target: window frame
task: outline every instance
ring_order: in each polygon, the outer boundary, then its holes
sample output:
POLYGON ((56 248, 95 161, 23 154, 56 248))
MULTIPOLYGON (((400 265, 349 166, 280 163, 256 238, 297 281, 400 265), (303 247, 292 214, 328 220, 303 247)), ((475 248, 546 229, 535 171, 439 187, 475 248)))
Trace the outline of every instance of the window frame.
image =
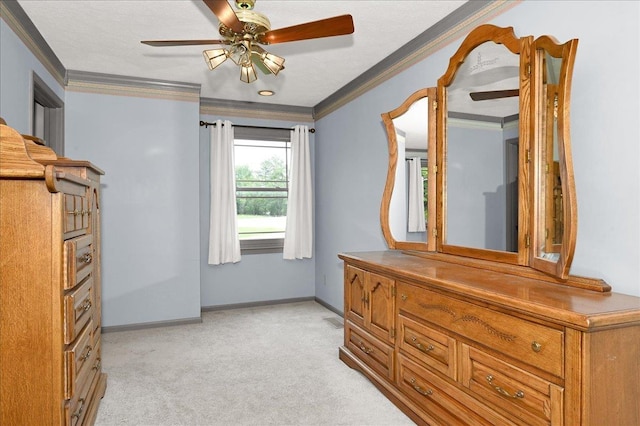
MULTIPOLYGON (((234 151, 237 140, 250 140, 274 142, 284 142, 289 143, 288 149, 291 150, 291 131, 287 129, 271 129, 236 126, 234 129, 234 151)), ((240 239, 241 254, 255 254, 282 253, 284 246, 284 235, 280 238, 240 239)), ((285 162, 287 181, 286 186, 287 196, 288 197, 291 161, 285 162)), ((234 171, 236 165, 234 156, 234 171)), ((238 186, 236 181, 236 194, 238 186)), ((274 147, 273 149, 283 149, 274 147)))

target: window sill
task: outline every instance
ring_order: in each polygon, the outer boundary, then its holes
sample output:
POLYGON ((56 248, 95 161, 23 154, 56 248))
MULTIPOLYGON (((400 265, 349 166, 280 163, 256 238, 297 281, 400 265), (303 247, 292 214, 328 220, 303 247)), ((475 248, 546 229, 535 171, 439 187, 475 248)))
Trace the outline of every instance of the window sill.
POLYGON ((262 239, 244 240, 240 240, 241 255, 262 254, 273 253, 282 253, 284 244, 284 238, 277 238, 273 239, 262 239))

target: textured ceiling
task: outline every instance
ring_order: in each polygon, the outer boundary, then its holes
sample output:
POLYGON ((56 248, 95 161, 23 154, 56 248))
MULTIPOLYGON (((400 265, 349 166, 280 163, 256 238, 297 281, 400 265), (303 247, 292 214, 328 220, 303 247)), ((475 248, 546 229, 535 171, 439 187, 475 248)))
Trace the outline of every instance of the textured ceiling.
POLYGON ((355 33, 351 35, 278 44, 266 46, 267 50, 286 59, 285 68, 278 76, 266 75, 258 71, 258 81, 248 84, 239 81, 239 68, 229 60, 211 72, 205 63, 201 52, 209 46, 169 47, 152 47, 140 44, 140 40, 159 39, 219 39, 217 19, 201 0, 154 1, 146 0, 54 0, 17 0, 67 70, 85 71, 151 79, 200 84, 202 97, 220 99, 313 107, 465 3, 457 0, 435 1, 342 1, 256 0, 255 10, 270 18, 272 30, 344 14, 353 15, 355 33), (275 90, 276 96, 262 97, 256 93, 263 89, 275 90))

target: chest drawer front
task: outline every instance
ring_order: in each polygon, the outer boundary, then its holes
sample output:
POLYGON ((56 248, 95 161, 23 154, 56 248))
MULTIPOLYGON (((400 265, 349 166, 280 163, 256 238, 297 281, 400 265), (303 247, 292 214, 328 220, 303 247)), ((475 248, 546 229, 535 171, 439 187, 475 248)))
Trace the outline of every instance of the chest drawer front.
POLYGON ((454 339, 424 325, 400 315, 398 318, 399 338, 399 344, 400 350, 412 356, 423 363, 455 380, 456 378, 456 347, 454 339))
POLYGON ((64 194, 64 233, 86 229, 89 227, 89 218, 91 213, 89 207, 89 203, 88 198, 84 195, 64 194))
POLYGON ((93 270, 93 239, 92 234, 68 240, 64 242, 63 264, 63 283, 64 289, 70 289, 74 287, 88 276, 93 270))
POLYGON ((563 377, 564 335, 562 331, 551 328, 450 297, 419 287, 404 283, 398 283, 399 311, 409 313, 451 331, 536 367, 549 372, 559 377, 563 377))
POLYGON ((375 371, 388 379, 392 382, 394 375, 394 352, 393 348, 384 343, 348 322, 345 322, 345 335, 348 349, 375 371))
POLYGON ((92 319, 94 310, 93 277, 90 276, 75 290, 64 296, 64 335, 66 344, 73 342, 78 334, 87 323, 92 319))
POLYGON ((94 350, 93 331, 92 323, 89 323, 89 326, 85 327, 76 341, 73 345, 69 346, 65 352, 65 398, 70 399, 76 394, 78 386, 78 382, 82 382, 82 378, 87 374, 86 372, 91 369, 90 365, 94 350))
POLYGON ((411 398, 424 410, 432 416, 438 417, 438 424, 457 425, 513 425, 513 423, 480 402, 466 394, 428 370, 422 367, 400 353, 398 357, 398 384, 403 393, 411 398))
POLYGON ((75 426, 82 425, 85 419, 85 417, 92 402, 91 399, 94 393, 99 377, 99 375, 95 369, 90 369, 87 375, 79 386, 79 390, 65 405, 64 413, 65 413, 66 424, 70 426, 75 426))
POLYGON ((532 425, 561 425, 563 421, 563 388, 533 375, 483 352, 467 345, 462 345, 463 369, 463 384, 479 396, 516 417, 521 424, 532 425))

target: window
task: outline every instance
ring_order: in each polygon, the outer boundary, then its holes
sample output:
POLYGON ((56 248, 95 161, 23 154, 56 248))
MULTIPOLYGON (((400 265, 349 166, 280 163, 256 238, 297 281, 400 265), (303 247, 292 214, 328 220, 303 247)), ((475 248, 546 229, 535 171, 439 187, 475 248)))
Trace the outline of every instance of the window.
POLYGON ((255 129, 248 129, 238 126, 235 130, 234 147, 238 228, 242 253, 259 253, 282 252, 285 232, 290 165, 290 131, 266 131, 262 128, 258 134, 255 129))
POLYGON ((64 103, 44 82, 37 74, 33 73, 33 99, 32 122, 32 135, 37 137, 45 141, 45 145, 53 149, 58 156, 64 156, 64 136, 63 129, 64 119, 63 112, 64 103))

